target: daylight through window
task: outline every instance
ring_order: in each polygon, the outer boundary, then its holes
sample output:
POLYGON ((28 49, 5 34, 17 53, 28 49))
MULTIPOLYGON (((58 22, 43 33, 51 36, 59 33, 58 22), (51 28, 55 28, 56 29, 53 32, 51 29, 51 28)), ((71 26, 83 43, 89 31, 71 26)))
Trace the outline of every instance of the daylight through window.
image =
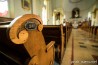
POLYGON ((0 16, 6 16, 8 13, 8 1, 6 0, 0 0, 0 16))

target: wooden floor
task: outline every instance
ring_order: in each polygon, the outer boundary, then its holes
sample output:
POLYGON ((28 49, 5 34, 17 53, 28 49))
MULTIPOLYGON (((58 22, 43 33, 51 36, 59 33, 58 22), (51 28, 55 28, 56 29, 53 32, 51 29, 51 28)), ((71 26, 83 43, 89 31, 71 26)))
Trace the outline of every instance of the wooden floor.
POLYGON ((90 37, 88 33, 80 29, 72 29, 71 35, 69 40, 67 46, 63 60, 61 65, 98 65, 97 61, 98 63, 98 39, 94 39, 91 37, 90 37))

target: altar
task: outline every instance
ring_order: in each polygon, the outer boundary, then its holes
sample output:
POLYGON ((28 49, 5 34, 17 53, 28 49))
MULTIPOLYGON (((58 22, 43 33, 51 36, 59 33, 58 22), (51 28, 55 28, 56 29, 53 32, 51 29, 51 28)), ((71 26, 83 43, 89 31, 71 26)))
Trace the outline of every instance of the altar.
POLYGON ((76 21, 72 24, 73 28, 76 28, 74 29, 78 28, 78 23, 76 21))

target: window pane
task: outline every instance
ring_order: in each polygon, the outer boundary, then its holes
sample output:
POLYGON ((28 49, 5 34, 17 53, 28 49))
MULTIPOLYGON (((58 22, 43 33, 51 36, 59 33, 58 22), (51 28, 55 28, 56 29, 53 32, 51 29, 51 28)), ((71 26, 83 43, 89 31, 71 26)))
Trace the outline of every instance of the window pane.
POLYGON ((0 16, 6 16, 8 13, 8 1, 6 0, 0 0, 0 16))

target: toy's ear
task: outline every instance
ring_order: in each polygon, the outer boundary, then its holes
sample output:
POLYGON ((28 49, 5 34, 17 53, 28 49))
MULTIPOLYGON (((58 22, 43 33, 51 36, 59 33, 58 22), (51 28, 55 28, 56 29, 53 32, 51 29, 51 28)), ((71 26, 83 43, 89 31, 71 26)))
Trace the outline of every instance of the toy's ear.
POLYGON ((43 27, 42 23, 41 25, 40 23, 38 26, 38 31, 42 31, 43 27))

